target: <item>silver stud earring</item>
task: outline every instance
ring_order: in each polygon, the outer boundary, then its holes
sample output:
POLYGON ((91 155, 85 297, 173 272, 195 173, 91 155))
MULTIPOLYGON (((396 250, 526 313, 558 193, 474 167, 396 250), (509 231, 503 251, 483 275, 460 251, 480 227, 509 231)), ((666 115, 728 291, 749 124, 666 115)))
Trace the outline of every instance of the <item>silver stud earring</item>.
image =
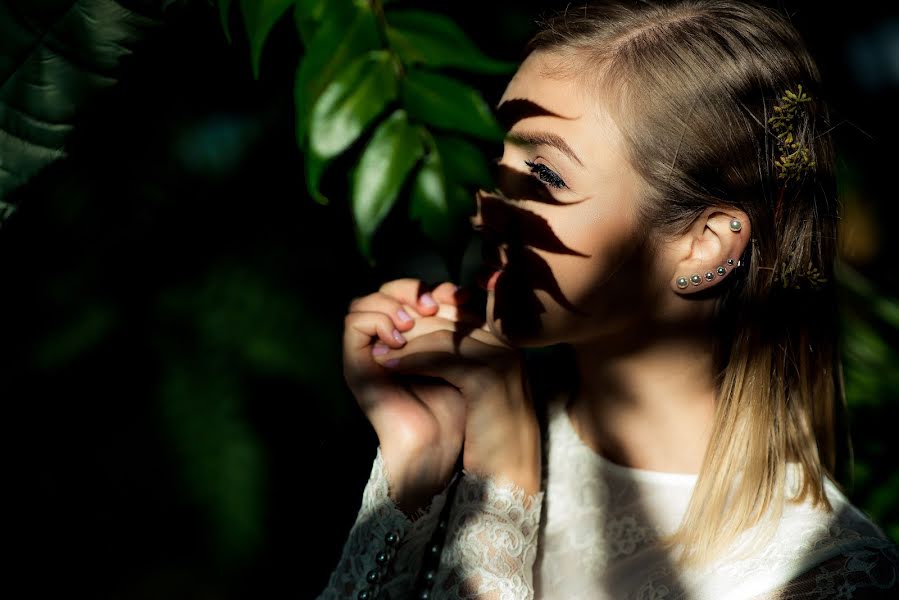
POLYGON ((739 220, 733 218, 730 222, 730 229, 735 232, 737 232, 741 230, 742 226, 739 220))
POLYGON ((708 271, 705 275, 705 279, 708 281, 710 281, 714 279, 714 274, 712 271, 708 271))
POLYGON ((735 263, 734 259, 730 258, 726 260, 727 265, 733 267, 735 263))
POLYGON ((723 277, 725 275, 726 271, 726 269, 722 266, 718 266, 716 270, 718 275, 723 277))
POLYGON ((687 277, 681 276, 676 281, 678 288, 683 289, 687 287, 688 283, 687 277))
POLYGON ((695 274, 691 275, 690 280, 694 286, 700 284, 701 280, 701 278, 699 274, 695 274))

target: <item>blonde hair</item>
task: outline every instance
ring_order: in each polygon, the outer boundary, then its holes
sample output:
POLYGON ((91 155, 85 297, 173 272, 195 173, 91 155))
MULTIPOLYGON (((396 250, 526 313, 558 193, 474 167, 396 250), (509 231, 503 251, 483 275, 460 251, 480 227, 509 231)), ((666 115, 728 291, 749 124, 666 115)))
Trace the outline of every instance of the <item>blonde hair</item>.
POLYGON ((776 528, 787 493, 784 484, 788 462, 798 462, 801 483, 790 501, 832 508, 825 493, 824 477, 836 478, 836 408, 845 408, 833 276, 838 218, 833 148, 819 72, 798 32, 780 12, 751 2, 711 0, 685 0, 666 4, 613 2, 568 9, 545 20, 526 51, 548 51, 557 59, 558 72, 576 73, 595 86, 584 89, 607 101, 628 147, 629 161, 644 183, 641 220, 661 236, 682 233, 708 206, 732 206, 745 212, 751 223, 752 241, 742 258, 744 264, 719 283, 715 319, 721 335, 717 352, 717 413, 709 445, 681 527, 661 542, 679 551, 680 565, 702 565, 720 556, 743 531, 760 524, 755 541, 761 545, 776 528), (775 164, 783 149, 769 121, 786 90, 796 91, 800 83, 809 96, 793 132, 794 142, 807 150, 815 168, 796 185, 780 181, 775 164))

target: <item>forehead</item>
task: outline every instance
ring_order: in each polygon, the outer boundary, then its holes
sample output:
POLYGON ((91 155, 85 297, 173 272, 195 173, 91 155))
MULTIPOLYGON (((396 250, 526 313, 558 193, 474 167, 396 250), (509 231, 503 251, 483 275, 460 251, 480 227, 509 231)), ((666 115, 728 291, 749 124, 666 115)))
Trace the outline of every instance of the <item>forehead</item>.
POLYGON ((589 78, 577 76, 587 66, 573 65, 566 61, 564 70, 560 68, 559 55, 539 51, 530 54, 522 63, 508 85, 499 103, 501 115, 506 101, 526 101, 533 106, 533 110, 520 111, 515 115, 508 115, 503 119, 511 131, 548 131, 562 136, 581 158, 587 168, 605 171, 619 171, 625 167, 622 139, 618 127, 596 94, 590 95, 589 78))

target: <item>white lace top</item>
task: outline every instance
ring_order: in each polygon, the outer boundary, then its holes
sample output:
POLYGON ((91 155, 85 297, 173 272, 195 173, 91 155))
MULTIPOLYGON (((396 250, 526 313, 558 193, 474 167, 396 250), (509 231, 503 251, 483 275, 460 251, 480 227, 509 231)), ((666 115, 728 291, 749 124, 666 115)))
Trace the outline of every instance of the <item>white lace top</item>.
MULTIPOLYGON (((786 502, 777 533, 764 550, 739 559, 726 556, 699 570, 677 570, 653 542, 660 534, 673 531, 682 519, 697 476, 632 469, 611 462, 584 444, 573 428, 563 401, 549 402, 544 489, 530 498, 510 482, 495 481, 462 471, 454 496, 449 496, 452 484, 417 514, 408 519, 388 497, 386 476, 379 448, 363 496, 362 505, 339 562, 319 599, 354 598, 470 598, 480 600, 673 600, 726 600, 899 598, 899 548, 828 480, 825 488, 835 512, 786 502), (440 512, 449 507, 448 520, 440 512)), ((797 482, 798 469, 790 464, 787 490, 797 482)))

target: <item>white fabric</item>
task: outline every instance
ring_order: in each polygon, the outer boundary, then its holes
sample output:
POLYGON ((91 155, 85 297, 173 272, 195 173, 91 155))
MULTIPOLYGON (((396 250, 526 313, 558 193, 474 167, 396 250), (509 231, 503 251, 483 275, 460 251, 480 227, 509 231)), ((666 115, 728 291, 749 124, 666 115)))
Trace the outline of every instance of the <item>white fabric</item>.
MULTIPOLYGON (((572 425, 562 397, 548 404, 547 459, 544 490, 529 498, 511 483, 486 479, 464 471, 452 504, 447 536, 429 598, 493 600, 707 600, 843 600, 867 598, 866 592, 882 591, 880 598, 899 598, 899 549, 828 480, 825 490, 834 508, 834 513, 786 502, 775 537, 760 551, 739 559, 727 556, 697 571, 676 571, 667 557, 651 544, 659 535, 673 531, 681 521, 697 476, 628 468, 609 461, 582 442, 572 425)), ((400 544, 390 572, 385 576, 378 598, 410 598, 426 535, 434 529, 437 514, 446 501, 447 489, 435 498, 432 505, 409 521, 389 500, 379 448, 358 518, 322 599, 351 598, 365 585, 365 572, 375 564, 373 555, 388 528, 409 535, 400 544)), ((790 464, 787 479, 788 492, 798 482, 798 466, 790 464)), ((752 535, 749 530, 733 546, 752 535)))
MULTIPOLYGON (((788 502, 784 505, 779 530, 762 551, 740 561, 728 557, 697 571, 675 571, 667 558, 650 544, 662 534, 672 532, 682 519, 698 475, 668 473, 629 468, 613 463, 587 446, 576 434, 563 401, 549 404, 548 464, 544 521, 541 527, 535 573, 535 596, 543 600, 614 599, 667 599, 675 598, 744 600, 772 592, 818 564, 842 554, 873 557, 871 549, 887 551, 883 562, 896 557, 895 549, 881 530, 847 500, 829 479, 825 483, 826 493, 834 508, 834 513, 788 502)), ((821 577, 819 589, 812 589, 809 598, 851 598, 848 588, 828 594, 826 577, 821 577)), ((799 479, 798 464, 789 464, 786 490, 795 489, 799 479)), ((891 563, 882 584, 895 583, 896 563, 891 563)))

